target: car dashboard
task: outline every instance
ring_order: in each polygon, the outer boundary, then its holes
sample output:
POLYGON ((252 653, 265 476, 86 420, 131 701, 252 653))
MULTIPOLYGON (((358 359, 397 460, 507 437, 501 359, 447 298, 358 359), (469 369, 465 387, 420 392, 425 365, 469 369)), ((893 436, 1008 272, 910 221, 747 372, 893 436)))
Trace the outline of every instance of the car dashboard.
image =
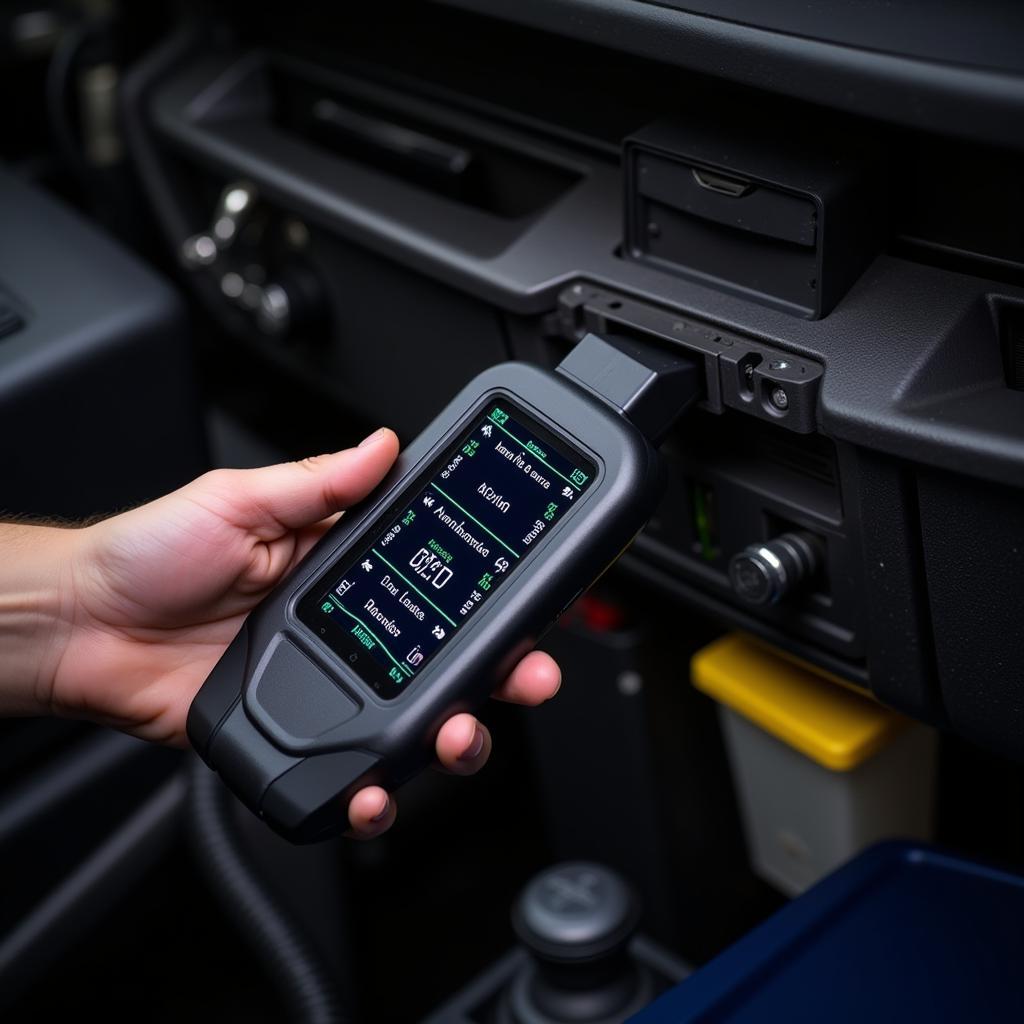
MULTIPOLYGON (((956 848, 1013 862, 1022 859, 1019 796, 1024 755, 1024 12, 1010 4, 756 3, 747 0, 447 0, 356 8, 296 2, 181 4, 174 12, 119 11, 113 28, 90 24, 72 60, 116 74, 116 99, 93 88, 71 119, 83 153, 43 170, 23 152, 5 153, 0 208, 0 307, 10 305, 10 333, 0 338, 1 422, 32 440, 40 460, 74 447, 64 487, 45 489, 22 452, 3 455, 10 513, 77 518, 105 514, 173 487, 213 464, 247 465, 341 447, 382 423, 413 437, 474 374, 510 358, 553 368, 586 333, 640 343, 693 359, 701 370, 701 397, 665 440, 665 498, 634 544, 545 641, 565 667, 566 690, 549 710, 522 722, 506 708, 495 713, 508 741, 485 781, 456 794, 449 778, 415 781, 397 834, 364 847, 301 854, 240 825, 263 872, 284 890, 365 1009, 380 997, 387 1012, 376 1019, 423 1019, 509 944, 503 923, 472 940, 473 908, 455 908, 443 933, 448 963, 415 966, 404 991, 391 990, 383 937, 370 941, 327 921, 312 889, 333 892, 357 932, 377 914, 426 949, 448 892, 484 891, 489 922, 544 863, 594 856, 630 877, 645 901, 645 931, 689 963, 704 962, 783 902, 749 861, 734 764, 713 703, 689 683, 692 656, 722 634, 742 633, 786 663, 871 699, 941 736, 936 836, 956 848), (76 441, 44 410, 83 402, 90 412, 76 441), (87 234, 97 223, 147 269, 126 264, 87 234), (58 379, 31 354, 45 349, 67 359, 72 376, 58 379), (70 256, 50 257, 49 235, 75 239, 84 279, 70 256), (112 158, 91 160, 87 146, 116 125, 112 158), (780 552, 801 547, 801 573, 779 572, 780 552), (99 306, 132 307, 134 318, 110 325, 99 306), (47 293, 91 296, 62 312, 47 293), (117 466, 147 465, 128 487, 117 466), (441 834, 457 836, 459 853, 446 854, 441 834)), ((97 735, 11 727, 8 793, 32 801, 40 775, 87 748, 89 757, 136 758, 136 747, 97 755, 97 735)), ((67 865, 32 864, 38 835, 52 835, 58 816, 85 777, 124 795, 107 768, 81 776, 68 760, 63 797, 0 829, 15 861, 45 890, 67 865)), ((37 999, 44 972, 62 959, 36 950, 16 991, 37 999)), ((173 756, 143 756, 153 786, 170 784, 173 756)), ((172 895, 195 880, 170 873, 172 895)), ((230 961, 229 977, 244 977, 245 961, 230 961)))

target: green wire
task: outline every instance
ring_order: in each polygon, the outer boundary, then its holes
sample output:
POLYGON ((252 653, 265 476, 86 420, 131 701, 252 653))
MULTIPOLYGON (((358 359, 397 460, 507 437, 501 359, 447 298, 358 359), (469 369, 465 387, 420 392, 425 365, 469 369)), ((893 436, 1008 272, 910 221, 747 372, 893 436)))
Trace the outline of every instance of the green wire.
POLYGON ((693 489, 694 511, 698 540, 702 557, 707 561, 713 561, 718 557, 719 551, 713 540, 712 535, 711 510, 707 507, 713 504, 713 494, 707 489, 700 485, 695 484, 693 489))

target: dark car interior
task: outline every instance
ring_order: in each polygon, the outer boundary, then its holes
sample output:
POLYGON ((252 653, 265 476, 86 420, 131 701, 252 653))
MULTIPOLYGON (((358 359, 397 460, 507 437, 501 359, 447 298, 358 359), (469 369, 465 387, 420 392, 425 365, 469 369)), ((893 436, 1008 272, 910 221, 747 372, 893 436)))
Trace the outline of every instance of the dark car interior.
MULTIPOLYGON (((196 784, 194 757, 70 719, 0 719, 0 1012, 9 1024, 95 1015, 107 1021, 445 1021, 480 1024, 623 1020, 802 898, 801 893, 877 840, 913 838, 969 860, 1024 872, 1024 7, 987 0, 966 4, 717 0, 404 0, 374 5, 10 1, 0 7, 0 506, 2 517, 79 524, 146 502, 215 467, 252 467, 338 450, 386 424, 407 444, 475 373, 512 358, 552 369, 588 333, 685 355, 701 369, 700 397, 663 442, 667 491, 645 530, 542 640, 563 668, 561 693, 538 710, 494 702, 482 713, 496 740, 487 770, 468 780, 429 770, 402 787, 398 823, 381 839, 291 846, 231 798, 196 784), (578 957, 531 912, 531 883, 576 899, 602 870, 617 900, 596 946, 578 957), (813 707, 875 736, 848 764, 795 720, 813 707), (780 551, 799 538, 801 570, 779 571, 780 551)), ((725 1011, 657 1020, 733 1020, 725 1011)))

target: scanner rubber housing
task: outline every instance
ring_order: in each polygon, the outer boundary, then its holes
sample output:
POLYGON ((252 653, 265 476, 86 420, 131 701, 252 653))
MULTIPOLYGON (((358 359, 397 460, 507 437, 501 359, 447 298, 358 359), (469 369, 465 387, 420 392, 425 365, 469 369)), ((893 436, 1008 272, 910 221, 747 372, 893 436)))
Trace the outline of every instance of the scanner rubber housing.
POLYGON ((430 762, 437 731, 452 714, 477 709, 553 623, 564 609, 609 566, 646 522, 661 496, 663 477, 659 455, 641 431, 605 402, 550 371, 515 362, 494 366, 469 383, 402 454, 383 484, 364 502, 347 512, 294 571, 252 612, 194 700, 188 716, 188 735, 195 749, 251 809, 293 842, 313 842, 347 830, 347 802, 358 789, 374 783, 393 789, 430 762), (544 425, 593 458, 598 473, 577 507, 540 540, 530 559, 426 666, 406 693, 391 702, 380 699, 295 615, 295 606, 312 579, 359 541, 435 456, 455 441, 486 397, 507 394, 544 425))

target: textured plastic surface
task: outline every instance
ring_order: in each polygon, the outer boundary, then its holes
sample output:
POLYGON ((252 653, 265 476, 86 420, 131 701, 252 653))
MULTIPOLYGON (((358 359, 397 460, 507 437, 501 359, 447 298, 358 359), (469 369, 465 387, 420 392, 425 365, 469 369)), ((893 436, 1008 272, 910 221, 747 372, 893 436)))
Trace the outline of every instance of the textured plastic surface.
POLYGON ((264 659, 246 695, 246 705, 249 715, 285 750, 312 740, 356 717, 360 709, 358 703, 349 697, 294 644, 282 637, 264 659), (303 679, 303 689, 296 700, 295 679, 303 679))
POLYGON ((631 1024, 738 1024, 786 1021, 795 1024, 851 1024, 923 1021, 1005 1022, 1024 1019, 1024 979, 1019 968, 1024 956, 1024 878, 924 847, 907 844, 885 844, 863 854, 780 912, 634 1018, 631 1024))
MULTIPOLYGON (((345 800, 359 787, 374 781, 395 787, 430 761, 436 730, 452 713, 479 705, 578 592, 591 583, 631 540, 655 507, 663 482, 658 454, 632 424, 583 389, 549 372, 512 362, 490 369, 469 384, 402 455, 386 482, 360 507, 349 511, 284 583, 259 605, 193 702, 187 726, 194 746, 253 810, 295 841, 313 841, 345 829, 345 800), (309 582, 364 536, 405 487, 465 428, 467 418, 487 396, 508 394, 536 420, 567 439, 598 466, 597 476, 575 508, 538 541, 526 569, 510 577, 460 631, 459 639, 439 651, 400 698, 388 702, 377 697, 322 640, 295 617, 295 604, 309 582), (361 702, 360 714, 318 734, 292 737, 297 719, 285 693, 276 694, 274 723, 255 724, 272 710, 264 703, 255 708, 251 689, 285 636, 310 659, 320 707, 324 674, 338 686, 336 705, 323 716, 345 717, 353 695, 361 702)), ((304 702, 305 672, 277 684, 291 688, 291 701, 304 702)))
POLYGON ((921 470, 917 477, 924 559, 934 634, 938 674, 946 711, 953 727, 986 746, 1024 762, 1024 659, 1024 515, 1024 495, 1018 490, 979 483, 969 485, 949 474, 921 470))
POLYGON ((830 771, 845 772, 856 768, 897 736, 909 724, 905 718, 802 667, 742 635, 734 634, 719 639, 695 654, 691 662, 692 679, 696 687, 830 771))

